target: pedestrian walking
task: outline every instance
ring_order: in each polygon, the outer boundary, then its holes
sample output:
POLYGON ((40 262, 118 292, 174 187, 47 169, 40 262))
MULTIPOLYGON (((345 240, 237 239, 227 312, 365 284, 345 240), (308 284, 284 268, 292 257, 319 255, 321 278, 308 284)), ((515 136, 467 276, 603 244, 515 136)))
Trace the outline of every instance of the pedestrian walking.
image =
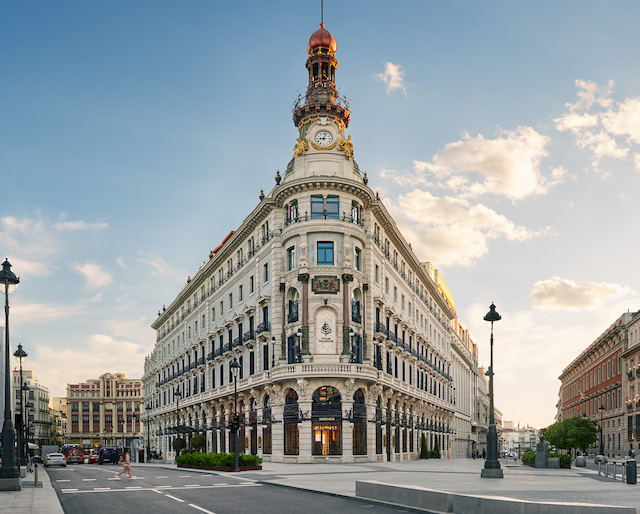
POLYGON ((482 458, 485 459, 486 459, 486 449, 483 448, 482 454, 482 458))
POLYGON ((128 472, 129 478, 131 479, 132 478, 132 474, 130 464, 130 456, 129 449, 125 447, 121 462, 123 466, 123 470, 117 475, 118 477, 126 472, 128 472))

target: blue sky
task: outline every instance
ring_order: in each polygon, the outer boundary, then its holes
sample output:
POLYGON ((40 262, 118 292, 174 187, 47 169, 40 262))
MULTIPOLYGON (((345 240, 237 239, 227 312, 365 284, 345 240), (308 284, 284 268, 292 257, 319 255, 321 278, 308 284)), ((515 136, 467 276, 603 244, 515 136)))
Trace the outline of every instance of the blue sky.
MULTIPOLYGON (((560 371, 624 311, 640 309, 640 277, 635 270, 639 244, 633 233, 640 182, 640 64, 637 2, 390 2, 326 0, 325 23, 338 42, 337 86, 350 99, 355 159, 388 206, 421 259, 437 265, 454 294, 460 318, 479 345, 481 361, 488 365, 488 326, 481 320, 493 300, 503 317, 495 333, 496 403, 507 419, 544 427, 553 421, 560 371)), ((293 101, 306 87, 306 43, 320 21, 319 2, 278 2, 142 1, 0 2, 0 96, 2 199, 0 206, 0 251, 23 281, 12 299, 12 343, 22 343, 29 354, 28 364, 55 395, 63 395, 66 384, 115 370, 138 376, 156 338, 149 325, 229 231, 237 227, 257 203, 260 189, 271 190, 276 169, 284 170, 298 135, 290 117, 293 101)))

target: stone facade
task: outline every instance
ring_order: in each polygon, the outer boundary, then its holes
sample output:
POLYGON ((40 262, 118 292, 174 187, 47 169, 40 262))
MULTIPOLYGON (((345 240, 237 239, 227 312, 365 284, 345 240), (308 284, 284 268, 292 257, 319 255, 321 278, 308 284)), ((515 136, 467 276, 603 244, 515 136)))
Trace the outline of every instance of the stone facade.
MULTIPOLYGON (((623 455, 625 451, 623 442, 624 436, 622 424, 625 420, 623 408, 623 367, 622 354, 627 346, 627 325, 634 315, 630 313, 624 313, 612 325, 565 368, 559 377, 561 384, 559 395, 557 420, 561 421, 572 417, 585 415, 601 424, 603 437, 604 455, 613 457, 623 455)), ((599 439, 591 450, 599 454, 599 439)))
POLYGON ((239 228, 228 235, 184 286, 170 305, 162 308, 152 326, 157 334, 155 350, 146 358, 143 378, 150 448, 169 460, 174 457, 174 440, 205 433, 208 451, 232 451, 234 424, 240 422, 240 450, 278 462, 389 461, 418 458, 423 437, 429 450, 439 449, 442 457, 468 456, 476 393, 478 351, 456 317, 450 292, 434 266, 420 261, 356 163, 351 137, 345 134, 351 114, 335 88, 336 42, 323 26, 311 37, 308 48, 309 89, 294 108, 294 120, 300 135, 284 173, 276 172, 274 189, 264 195, 239 228))
POLYGON ((126 375, 119 373, 105 373, 97 379, 91 379, 79 384, 68 384, 66 401, 67 442, 71 444, 81 444, 87 447, 112 446, 131 446, 134 439, 143 438, 143 418, 144 404, 141 379, 129 379, 126 375))

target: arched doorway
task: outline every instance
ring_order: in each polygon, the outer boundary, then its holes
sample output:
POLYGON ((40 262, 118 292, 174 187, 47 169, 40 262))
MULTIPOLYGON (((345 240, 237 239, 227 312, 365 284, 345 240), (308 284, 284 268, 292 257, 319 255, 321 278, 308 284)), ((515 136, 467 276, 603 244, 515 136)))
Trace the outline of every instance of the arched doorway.
POLYGON ((284 418, 284 451, 285 455, 298 455, 299 451, 299 417, 298 396, 294 389, 289 389, 285 395, 284 418))
POLYGON ((250 449, 251 455, 257 455, 258 444, 257 417, 257 404, 255 398, 252 398, 250 404, 249 422, 251 428, 250 449))
POLYGON ((354 394, 353 398, 354 402, 353 407, 353 455, 367 455, 367 441, 366 437, 367 427, 367 421, 365 399, 364 391, 362 389, 358 389, 354 394))
POLYGON ((331 386, 323 386, 315 390, 312 399, 312 436, 313 440, 312 451, 312 455, 342 455, 342 450, 341 440, 342 414, 341 397, 339 391, 335 388, 331 386))
POLYGON ((376 426, 376 454, 382 455, 383 451, 383 443, 382 416, 382 412, 381 399, 379 396, 376 403, 376 412, 375 416, 376 426))

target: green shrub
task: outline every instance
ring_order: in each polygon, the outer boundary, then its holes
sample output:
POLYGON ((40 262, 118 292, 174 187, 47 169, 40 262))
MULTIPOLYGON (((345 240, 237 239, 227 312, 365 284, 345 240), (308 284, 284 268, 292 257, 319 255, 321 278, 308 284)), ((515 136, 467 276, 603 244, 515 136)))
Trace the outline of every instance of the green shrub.
POLYGON ((198 451, 202 451, 205 448, 206 442, 205 436, 201 434, 196 434, 191 438, 190 443, 191 448, 198 451))
MULTIPOLYGON (((175 460, 178 464, 187 465, 217 466, 224 467, 235 467, 235 454, 231 453, 206 453, 206 454, 195 452, 183 454, 175 460)), ((262 464, 262 459, 255 455, 251 455, 239 454, 239 462, 240 466, 257 466, 262 464)))
POLYGON ((535 452, 526 452, 522 457, 522 462, 526 464, 535 464, 535 459, 536 455, 535 452))

